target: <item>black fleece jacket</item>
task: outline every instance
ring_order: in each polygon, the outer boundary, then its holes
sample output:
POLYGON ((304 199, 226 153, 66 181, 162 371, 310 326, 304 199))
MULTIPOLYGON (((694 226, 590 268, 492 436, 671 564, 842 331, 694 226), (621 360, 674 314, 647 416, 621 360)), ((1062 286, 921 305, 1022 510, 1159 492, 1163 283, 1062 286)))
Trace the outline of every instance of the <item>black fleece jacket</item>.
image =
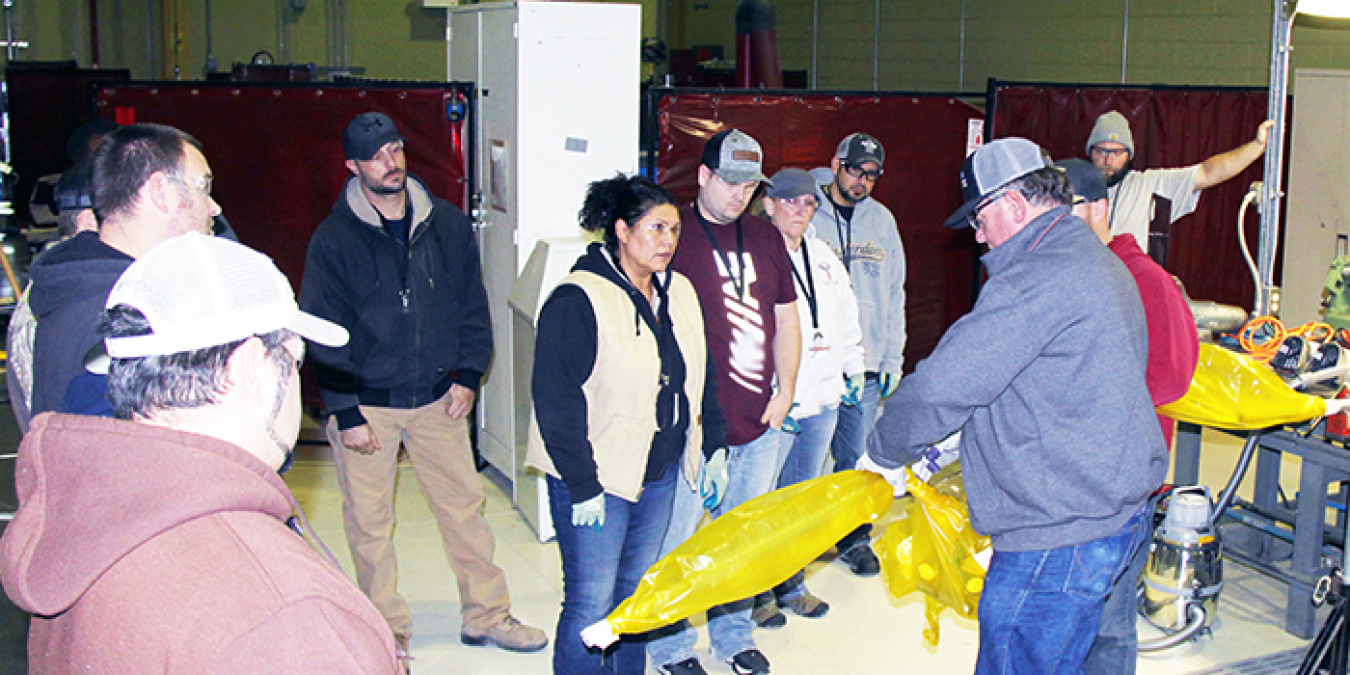
POLYGON ((349 178, 331 213, 317 229, 309 244, 299 301, 303 310, 346 327, 351 338, 341 349, 308 344, 323 399, 343 431, 366 423, 357 405, 410 409, 436 402, 454 383, 476 390, 493 351, 490 315, 477 246, 469 218, 447 201, 434 197, 420 179, 407 175, 408 207, 413 215, 410 235, 406 244, 388 233, 354 177, 349 178))
MULTIPOLYGON (((567 487, 573 503, 581 503, 602 493, 587 428, 588 410, 582 387, 593 371, 597 356, 597 320, 587 295, 578 287, 567 283, 556 288, 541 310, 537 331, 532 390, 540 432, 551 459, 567 487)), ((656 315, 646 297, 620 273, 600 243, 592 243, 571 270, 591 272, 622 287, 632 301, 634 330, 640 335, 644 330, 656 340, 667 385, 658 393, 656 416, 658 427, 649 452, 644 483, 654 480, 667 470, 673 470, 685 446, 690 417, 689 400, 684 396, 686 364, 674 334, 665 288, 669 282, 669 272, 653 279, 660 301, 656 315)), ((708 358, 701 414, 704 426, 703 451, 706 457, 725 444, 726 423, 717 400, 717 380, 713 360, 708 358)))

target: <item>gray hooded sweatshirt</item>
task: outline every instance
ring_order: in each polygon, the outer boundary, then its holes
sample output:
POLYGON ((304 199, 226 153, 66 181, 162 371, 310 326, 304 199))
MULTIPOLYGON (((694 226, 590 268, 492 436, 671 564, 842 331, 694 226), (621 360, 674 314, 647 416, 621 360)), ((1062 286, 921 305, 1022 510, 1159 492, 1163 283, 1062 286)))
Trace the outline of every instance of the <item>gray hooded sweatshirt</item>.
POLYGON ((906 257, 895 219, 887 207, 869 196, 855 206, 851 221, 841 217, 823 188, 834 181, 829 167, 821 167, 810 171, 818 184, 817 198, 821 202, 812 220, 816 236, 827 244, 848 270, 858 304, 866 371, 902 373, 907 336, 906 317, 906 257))
POLYGON ((1167 455, 1145 383, 1147 340, 1145 317, 1135 284, 1126 268, 1066 206, 1047 211, 981 259, 989 275, 973 310, 950 327, 930 357, 919 363, 915 373, 902 381, 868 441, 868 452, 878 464, 889 468, 910 462, 922 448, 962 428, 961 455, 973 525, 978 532, 991 536, 996 551, 1045 550, 1093 541, 1118 531, 1166 477, 1167 455))

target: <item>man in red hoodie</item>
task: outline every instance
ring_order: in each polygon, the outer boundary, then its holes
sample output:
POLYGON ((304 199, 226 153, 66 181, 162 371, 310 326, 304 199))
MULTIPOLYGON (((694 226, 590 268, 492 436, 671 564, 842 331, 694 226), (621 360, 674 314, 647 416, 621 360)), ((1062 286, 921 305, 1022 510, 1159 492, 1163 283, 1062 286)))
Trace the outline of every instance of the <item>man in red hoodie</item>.
POLYGON ((334 347, 347 342, 345 329, 299 311, 286 279, 266 257, 232 241, 189 233, 155 246, 127 268, 111 291, 99 329, 110 357, 108 396, 118 420, 48 413, 36 417, 21 447, 15 476, 21 507, 0 541, 0 580, 13 603, 34 614, 28 645, 31 672, 300 673, 400 673, 392 633, 374 607, 331 559, 320 557, 294 523, 299 507, 278 474, 289 462, 301 419, 298 373, 306 339, 334 347))
MULTIPOLYGON (((1198 361, 1198 334, 1189 304, 1171 276, 1144 252, 1133 234, 1111 235, 1107 188, 1100 172, 1086 160, 1072 159, 1056 163, 1068 176, 1074 191, 1074 213, 1083 219, 1106 245, 1125 265, 1135 280, 1144 309, 1148 334, 1146 384, 1155 407, 1177 401, 1188 391, 1198 361)), ((1135 625, 1137 613, 1136 586, 1147 560, 1148 546, 1142 546, 1126 571, 1111 590, 1096 639, 1085 663, 1085 672, 1094 675, 1133 675, 1137 658, 1137 635, 1135 625)), ((1175 427, 1174 421, 1160 414, 1158 418, 1166 444, 1170 448, 1175 427)), ((1145 525, 1151 532, 1152 520, 1147 519, 1145 525)))

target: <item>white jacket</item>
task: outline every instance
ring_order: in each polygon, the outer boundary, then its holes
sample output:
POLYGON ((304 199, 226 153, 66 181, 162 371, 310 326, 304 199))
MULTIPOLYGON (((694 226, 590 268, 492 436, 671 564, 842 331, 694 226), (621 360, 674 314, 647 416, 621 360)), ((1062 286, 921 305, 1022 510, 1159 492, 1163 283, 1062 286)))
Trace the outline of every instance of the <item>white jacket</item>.
POLYGON ((798 296, 796 303, 801 327, 801 357, 794 398, 799 407, 792 411, 793 418, 809 417, 838 405, 845 391, 844 376, 864 372, 864 355, 861 339, 858 305, 846 270, 827 244, 815 236, 814 226, 808 226, 802 245, 797 251, 788 250, 791 261, 801 278, 794 280, 798 296), (806 279, 802 251, 805 247, 808 251, 818 308, 819 329, 814 328, 809 304, 802 284, 806 279), (816 340, 817 329, 821 335, 821 340, 816 340))

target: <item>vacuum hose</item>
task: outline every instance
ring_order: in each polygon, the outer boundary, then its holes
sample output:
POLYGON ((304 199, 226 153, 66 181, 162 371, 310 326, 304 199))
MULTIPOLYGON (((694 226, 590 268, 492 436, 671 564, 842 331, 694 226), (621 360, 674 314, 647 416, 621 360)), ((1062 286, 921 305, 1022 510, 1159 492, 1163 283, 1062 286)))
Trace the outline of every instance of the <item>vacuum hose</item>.
POLYGON ((1192 603, 1187 606, 1187 615, 1188 621, 1186 626, 1178 632, 1150 641, 1138 643, 1138 652, 1150 652, 1159 651, 1173 647, 1190 639, 1205 626, 1206 610, 1199 603, 1192 603))
POLYGON ((1229 481, 1221 493, 1213 511, 1210 523, 1212 528, 1216 528, 1219 520, 1231 505, 1234 499, 1236 491, 1243 479, 1262 436, 1261 432, 1253 432, 1249 435, 1237 464, 1229 481))

